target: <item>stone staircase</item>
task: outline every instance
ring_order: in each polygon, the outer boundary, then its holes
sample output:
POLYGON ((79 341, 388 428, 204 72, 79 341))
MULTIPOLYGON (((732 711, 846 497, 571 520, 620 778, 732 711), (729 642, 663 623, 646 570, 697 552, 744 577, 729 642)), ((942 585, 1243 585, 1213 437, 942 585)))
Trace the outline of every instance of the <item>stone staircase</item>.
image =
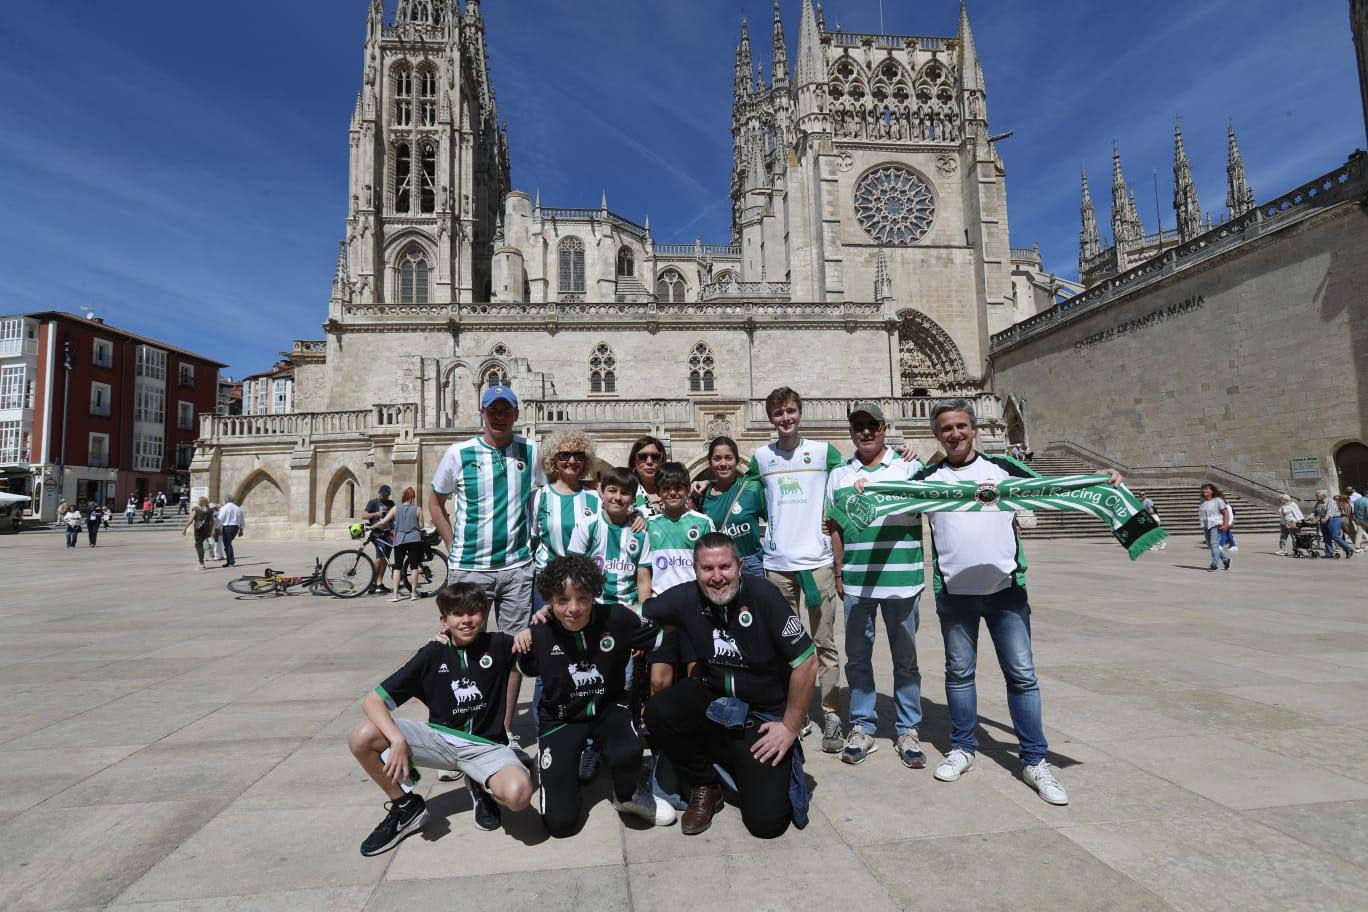
MULTIPOLYGON (((1142 479, 1126 481, 1132 491, 1145 490, 1154 501, 1161 521, 1170 534, 1201 535, 1198 513, 1200 500, 1200 484, 1147 483, 1142 479)), ((1057 511, 1037 511, 1036 528, 1022 528, 1022 536, 1041 538, 1109 538, 1110 533, 1105 524, 1086 514, 1057 511)), ((1262 504, 1255 503, 1234 493, 1227 492, 1225 497, 1236 515, 1235 535, 1262 533, 1277 534, 1279 527, 1277 510, 1262 504)), ((1088 473, 1098 471, 1097 467, 1067 452, 1051 449, 1036 455, 1029 467, 1046 476, 1088 473)))
POLYGON ((634 275, 618 275, 616 281, 616 300, 620 303, 646 303, 651 300, 652 292, 634 275))

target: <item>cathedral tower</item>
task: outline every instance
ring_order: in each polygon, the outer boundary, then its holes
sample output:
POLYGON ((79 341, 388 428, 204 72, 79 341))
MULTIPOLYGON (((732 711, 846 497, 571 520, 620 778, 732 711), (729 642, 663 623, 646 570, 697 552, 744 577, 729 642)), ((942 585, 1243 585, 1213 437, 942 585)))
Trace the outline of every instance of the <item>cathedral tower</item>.
POLYGON ((463 15, 452 0, 399 0, 392 21, 386 25, 383 0, 372 0, 367 18, 362 85, 350 123, 350 188, 346 236, 334 279, 328 327, 334 334, 381 314, 375 307, 423 308, 409 313, 443 319, 440 308, 453 303, 487 299, 498 208, 509 183, 507 138, 499 123, 484 50, 484 27, 478 0, 468 0, 463 15))

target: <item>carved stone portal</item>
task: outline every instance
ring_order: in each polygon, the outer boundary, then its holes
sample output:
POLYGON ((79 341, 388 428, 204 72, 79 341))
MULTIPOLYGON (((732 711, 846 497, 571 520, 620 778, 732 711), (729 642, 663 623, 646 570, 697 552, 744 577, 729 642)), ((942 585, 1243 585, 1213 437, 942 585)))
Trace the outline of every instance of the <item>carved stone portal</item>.
POLYGON ((970 382, 963 358, 955 343, 937 323, 922 312, 909 310, 899 313, 899 364, 901 380, 901 395, 906 396, 918 395, 917 390, 939 390, 962 389, 970 382))

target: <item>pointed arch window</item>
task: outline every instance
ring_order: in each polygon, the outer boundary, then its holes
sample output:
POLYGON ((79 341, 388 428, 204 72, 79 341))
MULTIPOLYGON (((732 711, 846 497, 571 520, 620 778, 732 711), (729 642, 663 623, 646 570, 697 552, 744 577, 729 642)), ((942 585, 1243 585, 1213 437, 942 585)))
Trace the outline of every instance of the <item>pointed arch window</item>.
POLYGON ((436 188, 436 164, 437 160, 435 146, 425 143, 422 147, 421 161, 420 212, 425 213, 431 213, 435 212, 436 188))
POLYGON ((419 125, 425 127, 437 126, 437 73, 432 67, 425 67, 419 72, 418 81, 419 113, 419 125))
POLYGON ((564 294, 582 294, 585 290, 585 251, 583 242, 577 237, 567 237, 559 245, 558 254, 559 293, 564 294))
POLYGON ((692 349, 689 359, 689 392, 715 392, 715 359, 709 346, 704 342, 699 341, 692 349))
POLYGON ((395 150, 395 174, 394 178, 395 194, 395 211, 401 213, 408 213, 411 208, 412 184, 412 158, 410 146, 405 143, 400 143, 395 150))
POLYGON ((589 387, 591 393, 616 393, 616 362, 615 355, 612 349, 607 343, 602 342, 595 346, 589 361, 589 387))
POLYGON ((503 365, 495 363, 487 366, 483 372, 481 378, 481 390, 494 386, 510 386, 507 371, 503 365))
POLYGON ((425 254, 419 246, 413 245, 408 248, 400 259, 399 268, 399 304, 428 304, 429 265, 425 254))
POLYGON ((673 269, 665 269, 658 275, 656 285, 656 295, 658 303, 683 303, 685 299, 686 284, 682 274, 673 269))
POLYGON ((405 63, 400 63, 395 65, 392 71, 394 125, 407 127, 412 124, 414 84, 412 69, 405 63))
POLYGON ((632 252, 628 247, 624 246, 618 250, 616 265, 616 276, 634 276, 634 257, 632 252))

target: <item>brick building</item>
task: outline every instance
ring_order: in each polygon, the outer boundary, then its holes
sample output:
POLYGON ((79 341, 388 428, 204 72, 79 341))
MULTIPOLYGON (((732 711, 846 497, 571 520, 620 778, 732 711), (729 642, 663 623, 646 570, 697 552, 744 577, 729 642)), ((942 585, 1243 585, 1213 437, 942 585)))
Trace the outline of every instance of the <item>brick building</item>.
POLYGON ((44 520, 54 519, 60 500, 113 501, 120 509, 128 496, 164 491, 170 499, 189 484, 189 468, 198 434, 197 415, 216 410, 221 362, 104 323, 101 319, 50 311, 0 317, 0 489, 32 496, 31 511, 44 520))

